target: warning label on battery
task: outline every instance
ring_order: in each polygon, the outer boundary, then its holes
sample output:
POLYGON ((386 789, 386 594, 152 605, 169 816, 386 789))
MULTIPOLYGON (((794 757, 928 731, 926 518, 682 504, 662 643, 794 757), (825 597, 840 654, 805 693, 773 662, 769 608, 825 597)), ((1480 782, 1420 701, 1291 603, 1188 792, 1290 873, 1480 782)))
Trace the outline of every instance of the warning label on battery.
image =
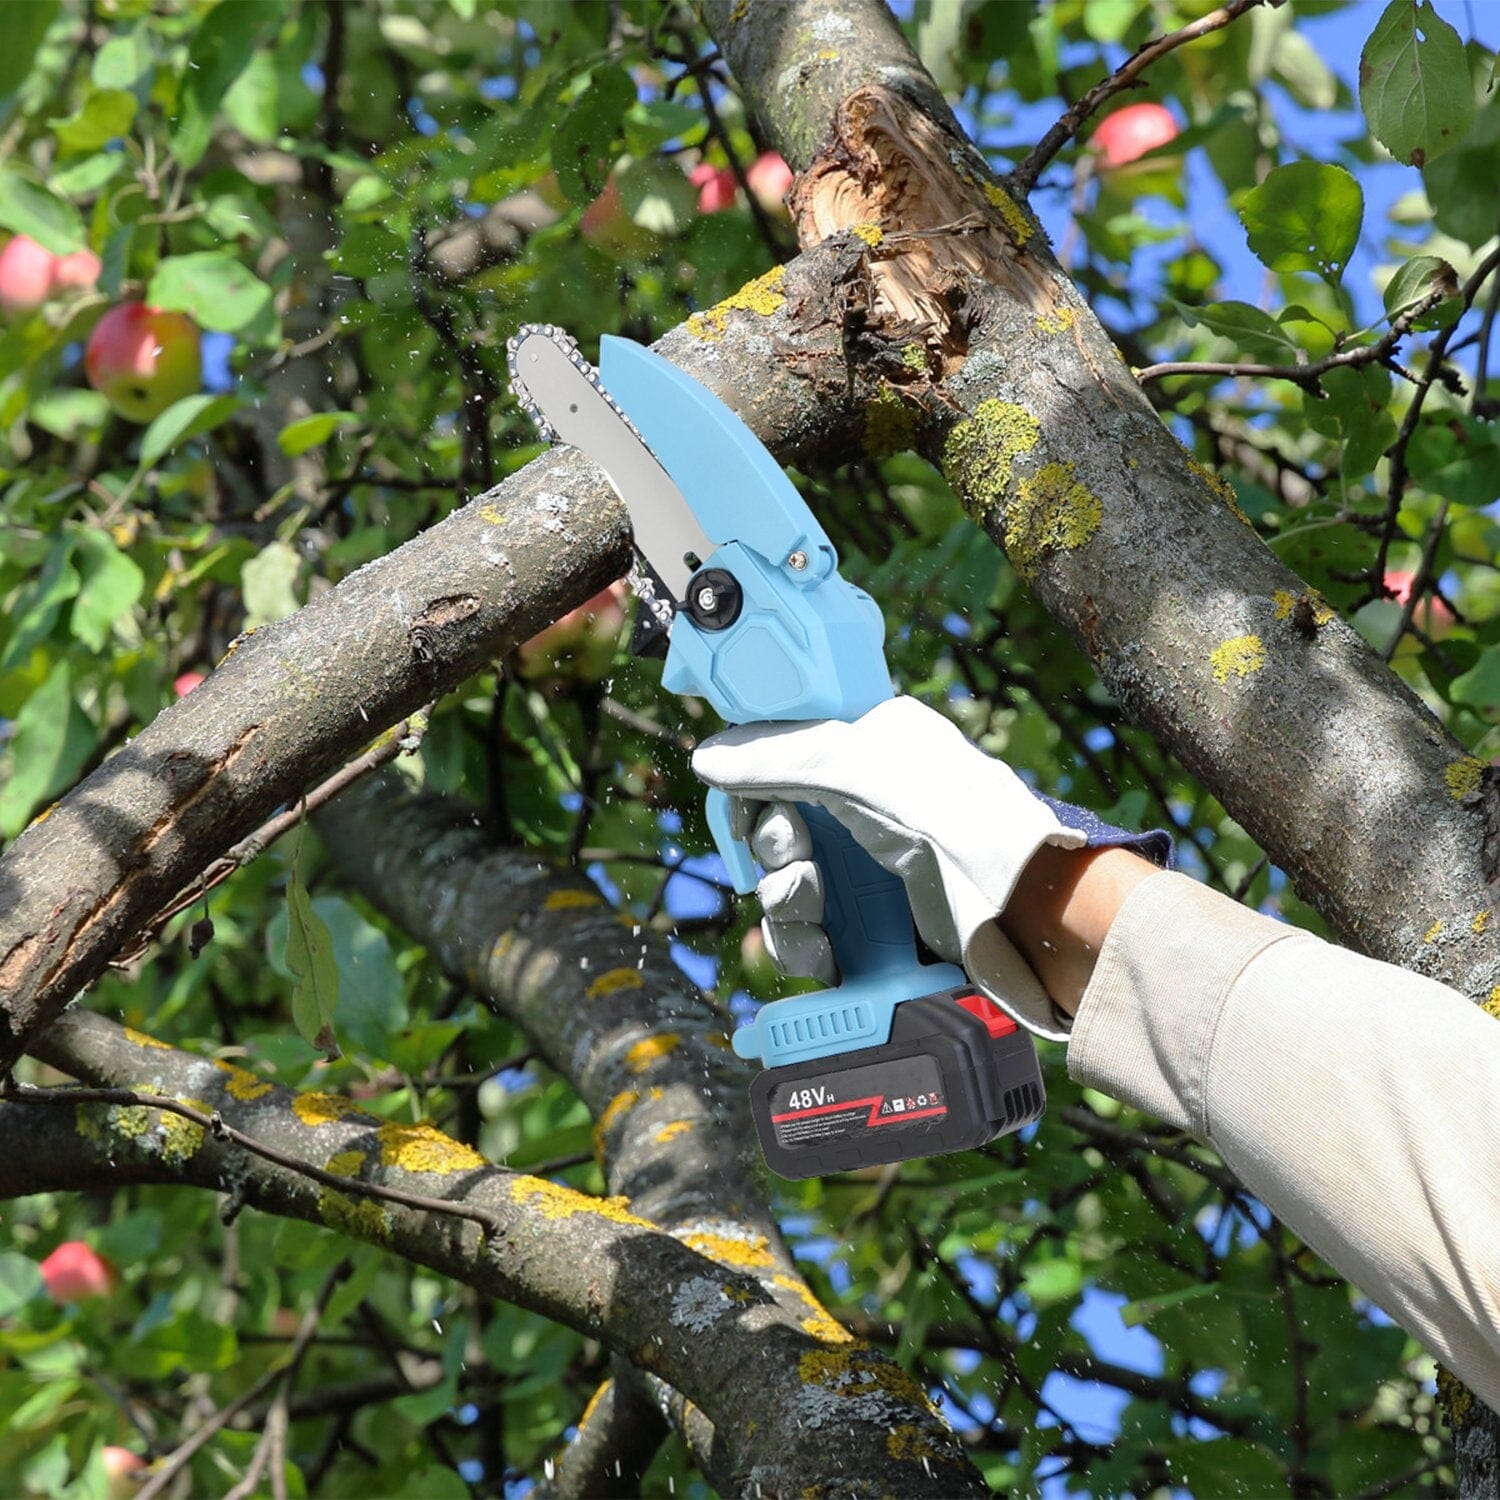
POLYGON ((937 1063, 929 1056, 916 1056, 854 1068, 801 1077, 778 1084, 769 1097, 770 1117, 779 1145, 795 1149, 860 1135, 871 1129, 899 1129, 935 1119, 948 1113, 937 1063))

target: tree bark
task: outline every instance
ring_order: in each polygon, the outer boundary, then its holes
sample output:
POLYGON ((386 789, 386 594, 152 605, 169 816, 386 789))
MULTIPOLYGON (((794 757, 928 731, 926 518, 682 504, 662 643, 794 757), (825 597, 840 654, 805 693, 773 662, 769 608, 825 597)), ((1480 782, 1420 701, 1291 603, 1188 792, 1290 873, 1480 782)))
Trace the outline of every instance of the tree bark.
POLYGON ((429 1128, 383 1123, 337 1096, 293 1093, 242 1069, 211 1063, 82 1011, 55 1022, 35 1049, 39 1057, 89 1083, 172 1097, 218 1116, 256 1141, 296 1159, 302 1169, 272 1162, 166 1111, 73 1102, 0 1101, 0 1139, 15 1145, 0 1154, 0 1197, 138 1183, 189 1185, 229 1193, 231 1203, 314 1222, 368 1241, 492 1296, 535 1311, 597 1340, 688 1397, 712 1429, 708 1460, 726 1490, 748 1494, 801 1494, 838 1472, 838 1494, 946 1497, 985 1491, 920 1387, 884 1356, 856 1341, 797 1290, 739 1259, 711 1259, 614 1199, 595 1199, 561 1185, 486 1164, 470 1149, 429 1128), (445 1200, 482 1216, 484 1223, 339 1190, 305 1176, 305 1167, 321 1169, 344 1183, 362 1182, 445 1200))

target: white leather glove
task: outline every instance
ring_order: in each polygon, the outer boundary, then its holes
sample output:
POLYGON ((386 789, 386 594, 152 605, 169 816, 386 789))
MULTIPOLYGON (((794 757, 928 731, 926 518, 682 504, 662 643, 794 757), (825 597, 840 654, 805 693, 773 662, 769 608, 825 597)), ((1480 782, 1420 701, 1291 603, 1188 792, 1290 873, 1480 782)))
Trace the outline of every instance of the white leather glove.
POLYGON ((918 931, 934 953, 963 965, 971 980, 1026 1027, 1045 1037, 1064 1039, 1068 1034, 1032 970, 999 928, 998 919, 1027 863, 1044 842, 1075 849, 1089 842, 1084 831, 1066 826, 1003 762, 987 756, 942 715, 909 697, 898 697, 877 706, 853 723, 832 720, 740 726, 706 740, 693 755, 693 770, 706 782, 731 794, 734 832, 750 839, 752 851, 767 873, 758 886, 767 949, 779 969, 833 983, 837 977, 830 943, 822 927, 823 889, 808 830, 792 803, 820 804, 842 823, 877 862, 904 882, 918 931))

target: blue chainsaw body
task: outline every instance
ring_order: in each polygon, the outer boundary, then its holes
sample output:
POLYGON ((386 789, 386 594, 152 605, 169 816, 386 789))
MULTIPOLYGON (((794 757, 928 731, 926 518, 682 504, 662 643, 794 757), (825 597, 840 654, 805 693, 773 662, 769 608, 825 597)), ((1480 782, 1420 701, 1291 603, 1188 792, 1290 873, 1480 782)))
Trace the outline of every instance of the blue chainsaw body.
MULTIPOLYGON (((679 489, 717 549, 702 565, 731 573, 743 592, 743 607, 728 628, 704 630, 682 609, 673 622, 662 682, 673 692, 704 697, 729 724, 833 718, 852 721, 894 694, 883 650, 884 624, 874 600, 840 576, 833 544, 775 460, 735 412, 679 368, 630 340, 605 336, 601 345, 600 378, 679 489)), ((831 815, 819 807, 803 806, 825 884, 825 921, 841 976, 837 989, 770 1002, 734 1036, 735 1052, 770 1067, 882 1044, 889 1039, 897 1004, 965 982, 957 966, 919 962, 908 901, 901 881, 878 866, 831 815)), ((757 873, 749 848, 731 832, 727 797, 711 789, 706 808, 710 828, 737 891, 754 890, 757 873)))

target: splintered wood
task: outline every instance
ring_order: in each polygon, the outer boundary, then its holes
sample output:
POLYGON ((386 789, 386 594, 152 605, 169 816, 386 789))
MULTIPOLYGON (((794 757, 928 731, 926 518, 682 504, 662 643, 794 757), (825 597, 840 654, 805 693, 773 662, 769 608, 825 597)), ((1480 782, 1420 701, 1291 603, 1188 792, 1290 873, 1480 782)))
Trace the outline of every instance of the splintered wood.
POLYGON ((1058 302, 1056 287, 1044 261, 1028 253, 1027 244, 1042 233, 1032 219, 1003 189, 986 180, 972 152, 893 91, 873 85, 851 94, 837 110, 830 139, 796 184, 790 199, 800 242, 805 249, 835 234, 853 231, 867 243, 866 319, 889 337, 919 340, 947 374, 962 361, 968 346, 964 305, 975 278, 1003 288, 1039 316, 1054 313, 1058 302))

